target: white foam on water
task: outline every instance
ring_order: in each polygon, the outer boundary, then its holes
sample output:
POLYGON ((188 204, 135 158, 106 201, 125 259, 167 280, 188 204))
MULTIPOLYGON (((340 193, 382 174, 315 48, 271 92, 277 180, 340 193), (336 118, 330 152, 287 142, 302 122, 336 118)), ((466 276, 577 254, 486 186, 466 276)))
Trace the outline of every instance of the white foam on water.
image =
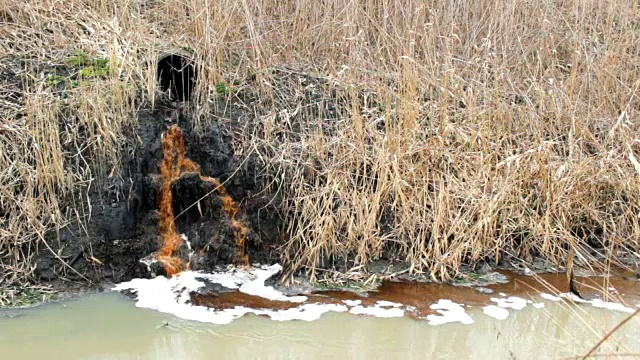
POLYGON ((274 321, 287 321, 292 320, 313 321, 317 320, 324 314, 328 312, 348 312, 359 315, 367 315, 384 318, 404 316, 405 311, 402 304, 388 301, 378 301, 374 306, 362 307, 362 300, 344 300, 342 304, 321 304, 309 303, 301 304, 296 307, 282 310, 260 309, 237 306, 233 308, 216 310, 205 306, 197 306, 190 303, 190 293, 198 290, 206 286, 206 282, 215 283, 230 289, 235 289, 244 293, 275 301, 285 301, 297 303, 303 303, 309 299, 305 296, 288 296, 265 284, 266 280, 280 271, 282 267, 277 264, 270 266, 256 267, 248 270, 234 269, 226 272, 212 273, 206 273, 191 271, 183 272, 170 278, 158 277, 151 279, 136 279, 116 285, 112 290, 117 291, 129 290, 137 295, 136 306, 172 314, 182 319, 221 324, 227 324, 249 313, 267 316, 274 321))
POLYGON ((430 308, 436 310, 440 315, 431 314, 426 317, 430 325, 441 325, 446 323, 457 322, 464 324, 471 324, 475 321, 467 314, 462 306, 447 299, 441 299, 436 303, 431 305, 430 308))
POLYGON ((288 321, 292 320, 313 321, 318 320, 324 314, 330 312, 345 312, 349 309, 346 306, 337 304, 304 304, 297 307, 284 310, 273 311, 273 310, 252 310, 252 312, 258 315, 266 315, 270 317, 270 319, 277 321, 288 321))
POLYGON ((291 320, 298 320, 311 321, 319 319, 321 315, 330 311, 339 312, 345 312, 349 310, 345 305, 331 304, 303 304, 296 307, 284 310, 255 309, 239 306, 233 308, 217 310, 202 306, 195 306, 190 303, 190 293, 198 290, 205 286, 205 281, 215 283, 230 289, 236 289, 241 292, 271 300, 301 303, 309 299, 304 296, 287 296, 270 286, 264 284, 267 279, 281 270, 280 264, 267 267, 252 268, 248 270, 234 269, 226 272, 214 273, 205 273, 190 271, 183 272, 170 278, 158 277, 151 279, 136 279, 116 285, 112 290, 117 291, 129 290, 137 295, 136 306, 172 314, 183 319, 220 324, 227 324, 249 313, 268 316, 272 319, 280 321, 291 320))
MULTIPOLYGON (((264 269, 256 268, 253 271, 248 273, 254 275, 254 279, 244 283, 240 286, 239 291, 250 295, 259 296, 270 300, 277 301, 304 302, 308 299, 306 296, 287 296, 270 286, 265 286, 264 284, 267 279, 281 271, 282 268, 278 263, 264 269)), ((246 274, 247 272, 239 270, 246 274)))
POLYGON ((504 320, 509 316, 509 312, 507 309, 494 305, 488 305, 483 308, 484 315, 485 314, 499 320, 504 320))
POLYGON ((360 300, 343 300, 343 303, 351 307, 360 305, 363 302, 360 300))
POLYGON ((381 307, 391 307, 398 308, 403 306, 402 304, 389 301, 381 300, 383 301, 377 301, 376 306, 381 307))
POLYGON ((520 310, 527 306, 527 300, 518 297, 512 296, 509 297, 505 299, 503 298, 491 298, 491 301, 496 302, 498 307, 503 308, 511 308, 516 310, 520 310))
POLYGON ((540 293, 540 295, 542 298, 547 300, 556 302, 561 300, 561 298, 547 293, 540 293))
MULTIPOLYGON (((381 300, 372 306, 363 306, 361 300, 343 300, 341 304, 326 304, 306 303, 308 296, 288 296, 280 292, 273 287, 265 285, 265 281, 282 270, 281 266, 276 264, 271 266, 254 267, 249 269, 233 269, 225 272, 209 273, 190 271, 183 272, 170 278, 158 277, 151 279, 136 279, 116 285, 112 290, 117 291, 131 290, 137 297, 135 306, 172 314, 183 319, 220 324, 227 324, 249 313, 266 316, 276 321, 300 320, 311 321, 317 320, 326 312, 347 312, 358 315, 366 315, 384 318, 403 317, 406 311, 414 311, 413 307, 394 302, 381 300), (205 306, 196 306, 190 303, 190 294, 206 286, 206 283, 213 283, 248 294, 274 301, 284 301, 300 304, 295 307, 283 310, 259 309, 237 306, 233 308, 216 310, 205 306)), ((439 314, 431 314, 426 317, 430 325, 438 325, 455 322, 472 325, 473 319, 465 311, 464 306, 447 299, 442 299, 430 306, 439 314)), ((506 298, 490 298, 496 305, 485 306, 482 311, 487 315, 500 320, 506 319, 509 315, 508 309, 520 310, 530 304, 539 309, 545 307, 544 303, 537 303, 517 297, 510 296, 506 298)), ((621 304, 599 300, 584 300, 570 293, 561 294, 557 296, 546 293, 540 293, 541 298, 552 301, 559 301, 563 298, 605 309, 630 313, 634 310, 621 304)), ((506 297, 504 293, 499 294, 506 297)), ((635 305, 640 308, 640 304, 635 305)))
MULTIPOLYGON (((205 284, 195 280, 194 274, 187 273, 183 273, 179 276, 175 276, 171 278, 158 277, 151 279, 135 279, 131 281, 117 285, 113 290, 117 291, 130 290, 137 294, 136 307, 151 309, 165 313, 169 313, 183 319, 214 323, 219 324, 226 324, 246 314, 248 309, 239 307, 222 311, 218 311, 200 306, 195 306, 188 303, 189 299, 189 293, 198 289, 205 284)), ((232 288, 238 285, 232 282, 225 283, 232 288)))
POLYGON ((632 313, 636 310, 634 310, 622 304, 610 302, 605 302, 599 299, 595 299, 590 301, 591 305, 595 307, 608 309, 610 310, 623 312, 628 313, 632 313))
POLYGON ((558 295, 561 299, 562 298, 568 299, 577 303, 586 303, 590 302, 577 296, 570 292, 566 293, 562 293, 558 295))
POLYGON ((262 297, 266 299, 278 301, 303 302, 307 300, 307 296, 287 296, 271 287, 264 284, 267 279, 276 274, 281 270, 280 264, 275 265, 249 269, 250 270, 234 269, 226 272, 212 273, 205 273, 193 271, 186 271, 171 277, 171 278, 157 277, 153 279, 135 279, 131 281, 119 284, 113 289, 114 291, 131 290, 139 293, 141 290, 145 292, 155 289, 154 291, 167 291, 166 288, 171 288, 174 293, 180 288, 184 288, 187 294, 192 291, 196 291, 205 286, 205 284, 202 280, 217 284, 230 289, 237 289, 241 292, 248 294, 262 297))
POLYGON ((566 293, 562 293, 557 296, 552 295, 544 293, 541 293, 540 296, 548 300, 555 301, 559 301, 563 298, 568 299, 574 302, 579 303, 589 304, 595 307, 599 308, 603 308, 611 310, 629 313, 634 312, 632 308, 625 306, 622 304, 611 302, 606 302, 600 299, 596 299, 588 300, 583 299, 570 292, 566 293))
POLYGON ((619 303, 610 302, 606 302, 600 299, 596 299, 586 300, 581 298, 570 292, 568 293, 563 293, 558 296, 568 299, 573 301, 577 303, 582 303, 589 304, 593 306, 598 308, 602 308, 614 311, 618 311, 627 313, 631 313, 635 311, 635 310, 624 305, 619 303))
POLYGON ((367 307, 360 305, 353 307, 349 310, 349 313, 357 315, 368 315, 377 317, 382 318, 403 317, 405 312, 403 309, 394 307, 390 308, 384 308, 376 304, 377 305, 367 307))

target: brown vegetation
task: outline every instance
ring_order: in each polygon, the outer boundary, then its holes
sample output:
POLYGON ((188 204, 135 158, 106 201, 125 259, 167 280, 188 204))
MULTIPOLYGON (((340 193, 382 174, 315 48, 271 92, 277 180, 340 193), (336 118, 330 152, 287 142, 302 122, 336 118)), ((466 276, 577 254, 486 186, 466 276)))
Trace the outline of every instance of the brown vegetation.
POLYGON ((359 269, 383 255, 406 261, 413 271, 429 271, 434 278, 446 280, 457 273, 461 263, 510 256, 530 261, 535 255, 563 265, 571 248, 577 265, 602 260, 594 250, 610 260, 640 251, 640 135, 638 95, 640 84, 640 9, 637 1, 550 1, 498 0, 462 1, 328 0, 324 1, 184 0, 101 1, 97 0, 1 2, 0 7, 0 283, 7 284, 29 277, 32 257, 47 236, 71 221, 85 221, 91 213, 86 201, 88 190, 117 176, 119 158, 131 149, 127 140, 136 136, 136 110, 156 102, 155 60, 160 52, 177 46, 196 51, 202 62, 192 119, 200 130, 216 119, 208 115, 212 106, 222 107, 243 101, 236 95, 249 83, 260 99, 247 107, 236 132, 236 154, 260 158, 264 185, 276 195, 289 227, 283 257, 290 269, 306 269, 313 278, 319 269, 340 264, 359 269), (108 71, 101 73, 95 66, 74 86, 55 85, 42 69, 55 67, 79 49, 93 58, 108 59, 108 71))

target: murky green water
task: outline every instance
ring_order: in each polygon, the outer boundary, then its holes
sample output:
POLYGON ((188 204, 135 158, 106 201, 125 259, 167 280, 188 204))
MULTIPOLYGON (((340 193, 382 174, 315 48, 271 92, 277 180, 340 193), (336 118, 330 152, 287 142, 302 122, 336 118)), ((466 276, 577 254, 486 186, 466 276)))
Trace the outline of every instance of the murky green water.
MULTIPOLYGON (((548 303, 541 310, 530 307, 514 312, 505 320, 500 321, 482 314, 481 309, 471 310, 475 323, 470 325, 450 324, 431 326, 425 322, 403 318, 383 319, 363 317, 342 313, 328 313, 316 322, 289 321, 279 322, 251 315, 246 316, 228 325, 215 325, 178 319, 170 315, 135 307, 133 302, 116 293, 105 293, 26 310, 0 310, 0 352, 3 359, 328 359, 425 359, 430 358, 453 359, 539 359, 568 357, 582 354, 598 341, 598 337, 628 315, 590 307, 569 306, 563 303, 548 303)), ((603 346, 601 353, 640 353, 640 319, 633 319, 603 346)))

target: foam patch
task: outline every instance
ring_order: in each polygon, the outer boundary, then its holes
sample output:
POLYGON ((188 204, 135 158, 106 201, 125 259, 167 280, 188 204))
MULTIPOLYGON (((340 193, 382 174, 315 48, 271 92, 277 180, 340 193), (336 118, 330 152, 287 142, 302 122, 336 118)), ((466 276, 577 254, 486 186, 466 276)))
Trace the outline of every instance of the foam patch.
POLYGON ((509 312, 507 309, 494 305, 488 305, 483 308, 483 313, 493 318, 500 320, 504 320, 509 317, 509 312))
POLYGON ((430 308, 435 310, 441 315, 436 315, 432 314, 427 316, 430 325, 440 325, 448 323, 459 322, 463 324, 470 324, 474 323, 473 319, 467 314, 461 305, 447 299, 441 299, 436 303, 431 305, 430 308))
POLYGON ((383 318, 400 317, 404 316, 405 310, 402 304, 386 301, 378 301, 374 306, 362 306, 362 300, 346 300, 341 304, 326 304, 304 303, 309 299, 305 296, 288 296, 265 284, 266 280, 281 271, 281 266, 277 264, 272 266, 255 267, 248 270, 234 269, 226 272, 214 273, 206 273, 191 271, 182 272, 170 278, 158 277, 151 279, 136 279, 116 285, 112 290, 117 291, 130 291, 136 294, 136 306, 172 314, 182 319, 221 324, 227 324, 247 314, 251 314, 266 316, 275 321, 287 321, 292 320, 313 321, 317 320, 324 314, 330 312, 348 312, 352 314, 373 316, 383 318), (214 309, 204 306, 197 306, 190 303, 190 294, 204 288, 207 283, 213 283, 251 295, 275 301, 286 301, 301 304, 296 307, 282 310, 264 309, 257 309, 240 306, 227 309, 214 309))
POLYGON ((509 308, 517 310, 523 309, 527 304, 527 300, 515 296, 511 296, 507 298, 491 298, 491 301, 496 302, 498 307, 506 309, 509 308))
POLYGON ((572 293, 563 293, 559 295, 561 298, 565 298, 578 303, 582 303, 589 304, 593 306, 598 308, 602 308, 614 311, 618 311, 627 313, 631 313, 636 311, 622 304, 611 302, 606 302, 600 299, 596 299, 586 300, 581 298, 577 296, 572 293))
POLYGON ((387 301, 378 301, 374 306, 364 307, 366 306, 357 305, 351 308, 349 311, 351 314, 362 315, 367 315, 381 318, 404 317, 405 311, 400 308, 403 304, 394 303, 387 301))
POLYGON ((287 320, 300 320, 311 321, 319 319, 322 314, 332 311, 337 312, 345 312, 349 309, 345 305, 327 304, 303 304, 297 307, 285 310, 254 309, 240 306, 228 309, 213 309, 203 306, 196 306, 190 303, 190 293, 197 291, 205 286, 207 282, 218 284, 226 288, 235 289, 241 292, 271 300, 299 303, 305 302, 308 298, 304 296, 287 296, 270 286, 265 286, 265 281, 270 277, 276 274, 281 270, 281 266, 276 264, 268 267, 253 268, 249 270, 235 269, 226 272, 214 273, 205 273, 190 271, 183 272, 170 278, 158 277, 151 279, 136 279, 114 286, 113 291, 124 291, 128 290, 136 294, 136 307, 146 308, 172 314, 183 319, 220 324, 227 324, 247 314, 265 315, 274 320, 282 321, 287 320))

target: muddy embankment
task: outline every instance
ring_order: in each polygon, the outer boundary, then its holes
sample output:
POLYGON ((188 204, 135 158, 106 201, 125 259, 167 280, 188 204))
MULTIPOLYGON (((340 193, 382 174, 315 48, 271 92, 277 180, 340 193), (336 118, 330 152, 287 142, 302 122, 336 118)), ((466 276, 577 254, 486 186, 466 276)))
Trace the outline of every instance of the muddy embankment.
MULTIPOLYGON (((136 152, 125 155, 121 163, 120 176, 89 190, 90 219, 83 224, 71 224, 56 233, 49 234, 48 243, 54 251, 41 250, 36 261, 35 277, 39 282, 54 284, 60 289, 69 290, 92 283, 96 285, 152 276, 171 274, 186 269, 199 270, 227 264, 245 264, 249 261, 265 263, 277 261, 279 257, 274 250, 280 238, 280 219, 276 213, 264 207, 274 198, 262 192, 256 180, 255 159, 238 157, 234 153, 232 135, 238 125, 237 121, 210 120, 199 132, 194 129, 189 98, 196 74, 193 70, 185 72, 186 85, 180 85, 181 72, 175 72, 172 67, 183 68, 178 57, 169 57, 159 62, 158 71, 160 87, 171 95, 171 101, 159 101, 154 109, 142 109, 137 115, 138 128, 131 133, 131 141, 137 143, 136 152)), ((210 118, 223 118, 213 107, 210 118)))
MULTIPOLYGON (((137 112, 135 126, 128 135, 135 151, 125 153, 120 163, 120 175, 92 185, 87 194, 91 216, 83 223, 71 224, 48 236, 47 242, 53 251, 41 250, 36 261, 35 276, 38 281, 72 289, 76 285, 112 283, 178 272, 185 269, 210 270, 219 265, 256 263, 269 264, 283 261, 282 252, 305 255, 292 267, 300 269, 306 266, 330 275, 336 270, 363 269, 351 278, 362 283, 372 274, 412 280, 413 261, 423 260, 423 271, 439 267, 442 274, 501 269, 523 265, 522 256, 526 255, 528 267, 535 271, 563 271, 567 262, 559 256, 569 252, 569 242, 551 246, 555 258, 543 253, 547 242, 541 244, 516 232, 508 242, 489 247, 479 241, 480 249, 470 248, 451 234, 443 238, 443 249, 435 249, 428 244, 411 243, 411 251, 401 240, 405 229, 424 227, 426 232, 414 234, 428 240, 428 231, 444 230, 447 226, 417 222, 409 204, 398 217, 387 204, 386 190, 379 193, 384 173, 387 178, 387 187, 394 186, 409 199, 435 190, 444 195, 449 187, 434 189, 429 182, 424 193, 405 192, 412 185, 396 182, 403 176, 389 173, 383 156, 376 158, 379 163, 375 170, 361 159, 340 159, 352 153, 348 128, 334 154, 309 158, 295 169, 304 180, 294 184, 310 185, 314 193, 327 193, 324 199, 312 199, 301 206, 279 206, 279 189, 265 189, 264 163, 249 151, 240 142, 258 132, 269 133, 272 153, 283 151, 271 145, 276 142, 293 142, 285 162, 308 155, 299 150, 302 124, 293 116, 324 119, 310 130, 327 135, 335 132, 342 108, 356 107, 349 98, 341 99, 330 90, 326 99, 317 94, 321 79, 302 73, 274 70, 273 81, 281 81, 278 96, 295 100, 283 107, 273 106, 279 99, 261 98, 257 89, 261 86, 256 77, 246 79, 232 92, 226 85, 216 86, 217 97, 205 114, 195 115, 190 82, 196 71, 172 72, 173 68, 184 68, 180 58, 168 57, 158 67, 160 88, 172 92, 172 101, 157 101, 154 107, 144 106, 137 112), (285 217, 295 222, 299 233, 312 226, 319 208, 325 216, 320 225, 312 229, 312 241, 285 249, 285 217), (334 235, 339 227, 350 228, 352 241, 342 241, 340 246, 325 243, 328 234, 334 235), (290 109, 259 121, 259 102, 270 102, 270 109, 290 109), (350 222, 355 216, 366 217, 369 225, 354 230, 350 222), (303 217, 279 213, 282 207, 304 212, 303 217), (385 199, 375 206, 357 197, 370 195, 375 199, 385 199), (411 223, 389 231, 393 224, 404 220, 411 223), (345 175, 330 180, 330 174, 340 171, 345 175), (387 237, 384 243, 368 240, 387 237), (183 87, 181 79, 185 74, 188 79, 183 87), (365 269, 352 259, 359 258, 365 269), (340 202, 353 205, 340 208, 340 202), (343 162, 343 167, 328 165, 343 162)), ((426 144, 424 150, 411 150, 418 160, 414 165, 443 171, 430 170, 429 174, 447 179, 450 159, 447 154, 428 154, 426 144)), ((604 242, 591 242, 596 231, 582 237, 585 243, 577 250, 600 261, 606 252, 604 242)), ((366 129, 381 147, 390 128, 381 115, 379 120, 371 121, 366 129)), ((426 196, 423 200, 425 211, 443 205, 426 196)), ((456 220, 460 237, 469 236, 461 221, 456 220)), ((330 145, 315 144, 319 153, 329 153, 330 145)), ((526 190, 543 191, 541 185, 523 185, 526 190)), ((500 235, 501 231, 488 229, 483 236, 500 235)), ((371 103, 369 111, 381 111, 382 105, 371 103)), ((598 203, 607 199, 605 195, 588 198, 598 203)), ((471 206, 467 215, 474 220, 475 207, 471 206)), ((520 206, 524 209, 527 201, 517 197, 520 206)), ((426 184, 425 178, 415 183, 417 188, 426 184)), ((445 206, 450 215, 462 216, 445 206)), ((301 191, 296 197, 313 197, 301 191)), ((457 144, 442 145, 447 150, 457 144)), ((422 279, 433 275, 424 271, 422 279)), ((633 255, 629 263, 638 261, 633 255)), ((576 229, 574 238, 581 237, 576 229)))

